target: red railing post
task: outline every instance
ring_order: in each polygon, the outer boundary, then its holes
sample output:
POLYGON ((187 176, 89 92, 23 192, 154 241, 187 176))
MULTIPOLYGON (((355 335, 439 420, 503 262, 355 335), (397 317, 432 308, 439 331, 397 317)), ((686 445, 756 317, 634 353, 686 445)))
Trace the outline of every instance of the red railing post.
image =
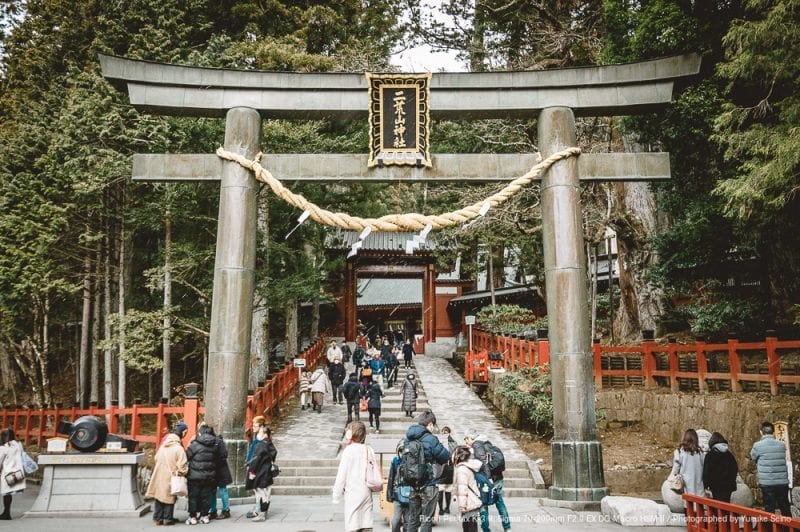
POLYGON ((768 370, 771 395, 775 396, 778 395, 778 390, 779 378, 781 371, 781 367, 780 360, 777 353, 777 344, 778 340, 774 330, 768 330, 765 341, 768 366, 768 370))
POLYGON ((543 338, 539 339, 537 344, 539 355, 539 365, 549 365, 550 356, 549 349, 549 341, 546 336, 543 338))
POLYGON ((655 343, 654 336, 654 330, 642 330, 643 340, 641 345, 643 361, 642 366, 644 374, 645 386, 650 387, 656 386, 656 384, 653 373, 656 368, 656 362, 654 352, 655 343))
POLYGON ((46 411, 48 405, 44 404, 40 405, 39 422, 37 429, 37 437, 36 441, 38 446, 42 446, 44 438, 44 433, 46 429, 47 421, 47 415, 46 411))
POLYGON ((592 346, 593 362, 593 369, 595 386, 596 390, 601 390, 603 385, 602 384, 602 347, 600 338, 594 338, 592 346))
POLYGON ((728 352, 730 372, 731 390, 735 392, 738 392, 742 391, 742 386, 739 377, 741 370, 741 363, 737 348, 738 346, 738 340, 736 336, 731 333, 728 338, 728 352))
MULTIPOLYGON (((131 438, 136 439, 139 434, 140 428, 141 423, 138 411, 142 404, 142 400, 138 398, 135 398, 131 410, 131 438)), ((189 443, 186 439, 184 443, 189 443)), ((190 428, 191 431, 191 425, 190 428)))
POLYGON ((195 395, 185 397, 184 402, 184 413, 183 420, 186 424, 188 428, 188 432, 186 438, 183 439, 184 444, 188 444, 196 435, 199 421, 199 402, 198 397, 195 395))
POLYGON ((679 391, 679 383, 677 374, 679 371, 679 364, 676 346, 676 339, 673 335, 668 338, 668 343, 667 348, 669 364, 669 375, 671 391, 675 392, 679 391))
POLYGON ((118 433, 118 410, 119 400, 112 400, 108 415, 109 421, 109 432, 113 434, 118 433))
POLYGON ((708 390, 707 376, 708 372, 708 363, 705 351, 705 341, 698 339, 695 342, 695 348, 698 371, 698 387, 700 392, 707 392, 708 390))
POLYGON ((518 338, 516 334, 512 334, 510 338, 510 347, 509 358, 508 362, 504 364, 506 371, 514 371, 518 369, 517 358, 518 342, 518 338))
POLYGON ((167 419, 166 409, 169 403, 169 397, 161 397, 157 406, 156 423, 156 440, 160 443, 163 437, 169 430, 169 425, 167 419))

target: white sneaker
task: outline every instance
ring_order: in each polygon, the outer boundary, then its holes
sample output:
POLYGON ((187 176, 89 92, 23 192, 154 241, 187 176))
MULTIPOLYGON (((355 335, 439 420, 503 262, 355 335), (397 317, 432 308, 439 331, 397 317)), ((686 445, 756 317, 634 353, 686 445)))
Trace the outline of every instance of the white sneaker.
POLYGON ((208 524, 210 523, 210 519, 208 515, 204 515, 206 516, 202 516, 199 521, 200 524, 208 524))
POLYGON ((266 513, 262 512, 255 517, 250 520, 253 522, 261 522, 266 521, 266 513))
POLYGON ((198 520, 194 517, 189 517, 185 522, 186 525, 196 525, 198 524, 198 520))

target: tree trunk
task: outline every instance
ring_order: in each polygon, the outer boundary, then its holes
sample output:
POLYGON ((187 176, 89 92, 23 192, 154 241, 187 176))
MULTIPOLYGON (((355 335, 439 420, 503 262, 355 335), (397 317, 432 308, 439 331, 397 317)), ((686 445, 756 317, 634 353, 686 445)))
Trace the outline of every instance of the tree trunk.
MULTIPOLYGON (((125 300, 129 269, 126 264, 127 257, 126 252, 126 235, 124 222, 124 218, 120 226, 119 248, 118 281, 118 316, 119 324, 118 347, 118 399, 120 408, 125 408, 126 402, 126 367, 124 358, 126 353, 126 313, 125 300)), ((123 191, 123 208, 125 204, 123 191)))
POLYGON ((100 339, 102 292, 101 286, 102 280, 102 251, 101 246, 98 242, 96 257, 93 287, 93 306, 92 313, 93 317, 92 321, 91 370, 91 385, 90 402, 99 403, 99 368, 100 353, 99 349, 100 339))
POLYGON ((310 326, 309 336, 312 341, 319 337, 320 311, 320 299, 319 295, 315 295, 312 304, 312 312, 310 326))
POLYGON ((486 68, 485 60, 486 56, 485 43, 486 21, 486 13, 482 4, 484 0, 475 0, 474 7, 473 32, 470 41, 469 60, 471 72, 483 72, 486 68))
POLYGON ((41 342, 42 348, 38 354, 39 371, 41 375, 41 385, 43 396, 44 404, 52 404, 52 397, 50 388, 48 360, 50 351, 49 328, 49 322, 50 300, 49 295, 45 295, 44 306, 42 318, 42 337, 41 342))
POLYGON ((164 273, 163 313, 164 312, 163 322, 162 343, 163 357, 162 390, 162 397, 171 398, 171 318, 170 314, 171 298, 171 212, 168 206, 165 215, 164 273))
POLYGON ((617 244, 620 287, 618 314, 614 324, 618 333, 618 341, 623 343, 641 340, 641 329, 655 329, 664 308, 664 295, 662 289, 648 281, 648 270, 657 262, 657 257, 651 245, 657 226, 655 198, 647 183, 617 183, 615 187, 615 213, 613 217, 612 226, 617 233, 617 244))
POLYGON ((286 304, 286 315, 285 319, 286 335, 286 350, 285 355, 287 360, 294 357, 298 354, 298 302, 296 298, 290 298, 286 304))
POLYGON ((89 399, 89 382, 90 360, 89 350, 90 348, 91 304, 91 257, 87 254, 84 260, 83 301, 79 363, 80 385, 79 395, 78 395, 81 408, 87 408, 89 399))
POLYGON ((110 408, 113 397, 113 354, 111 346, 111 322, 109 318, 111 315, 111 251, 109 231, 110 231, 110 225, 107 219, 106 226, 106 234, 104 240, 104 263, 103 286, 104 310, 104 341, 105 345, 104 354, 104 388, 105 408, 110 408))
MULTIPOLYGON (((256 290, 254 294, 253 313, 251 336, 250 370, 248 382, 248 389, 255 390, 258 382, 265 382, 269 364, 269 306, 265 297, 256 290)), ((266 268, 269 257, 269 222, 268 218, 269 210, 267 198, 262 197, 258 203, 257 223, 260 245, 264 251, 264 263, 260 267, 266 268)))

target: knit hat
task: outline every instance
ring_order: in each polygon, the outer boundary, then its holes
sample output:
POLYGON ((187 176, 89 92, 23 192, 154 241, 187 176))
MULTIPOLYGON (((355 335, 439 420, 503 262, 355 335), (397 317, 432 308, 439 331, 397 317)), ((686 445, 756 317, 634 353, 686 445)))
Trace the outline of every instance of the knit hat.
POLYGON ((187 424, 182 421, 179 421, 175 426, 173 432, 179 436, 181 436, 182 435, 184 431, 188 430, 188 428, 187 424))

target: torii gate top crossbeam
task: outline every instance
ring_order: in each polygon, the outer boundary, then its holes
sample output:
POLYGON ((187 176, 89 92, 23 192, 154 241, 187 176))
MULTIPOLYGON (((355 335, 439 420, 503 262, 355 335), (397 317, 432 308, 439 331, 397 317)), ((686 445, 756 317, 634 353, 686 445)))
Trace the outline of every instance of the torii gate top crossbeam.
MULTIPOLYGON (((577 116, 626 115, 652 111, 671 102, 674 80, 698 74, 701 60, 696 53, 635 63, 540 71, 466 73, 434 73, 431 82, 431 118, 532 118, 545 108, 559 106, 570 107, 577 116)), ((367 81, 362 73, 297 73, 230 70, 166 64, 99 55, 103 75, 129 94, 131 104, 140 110, 156 114, 221 117, 230 108, 245 107, 256 109, 265 118, 283 118, 306 119, 325 117, 364 119, 367 115, 367 81)))

